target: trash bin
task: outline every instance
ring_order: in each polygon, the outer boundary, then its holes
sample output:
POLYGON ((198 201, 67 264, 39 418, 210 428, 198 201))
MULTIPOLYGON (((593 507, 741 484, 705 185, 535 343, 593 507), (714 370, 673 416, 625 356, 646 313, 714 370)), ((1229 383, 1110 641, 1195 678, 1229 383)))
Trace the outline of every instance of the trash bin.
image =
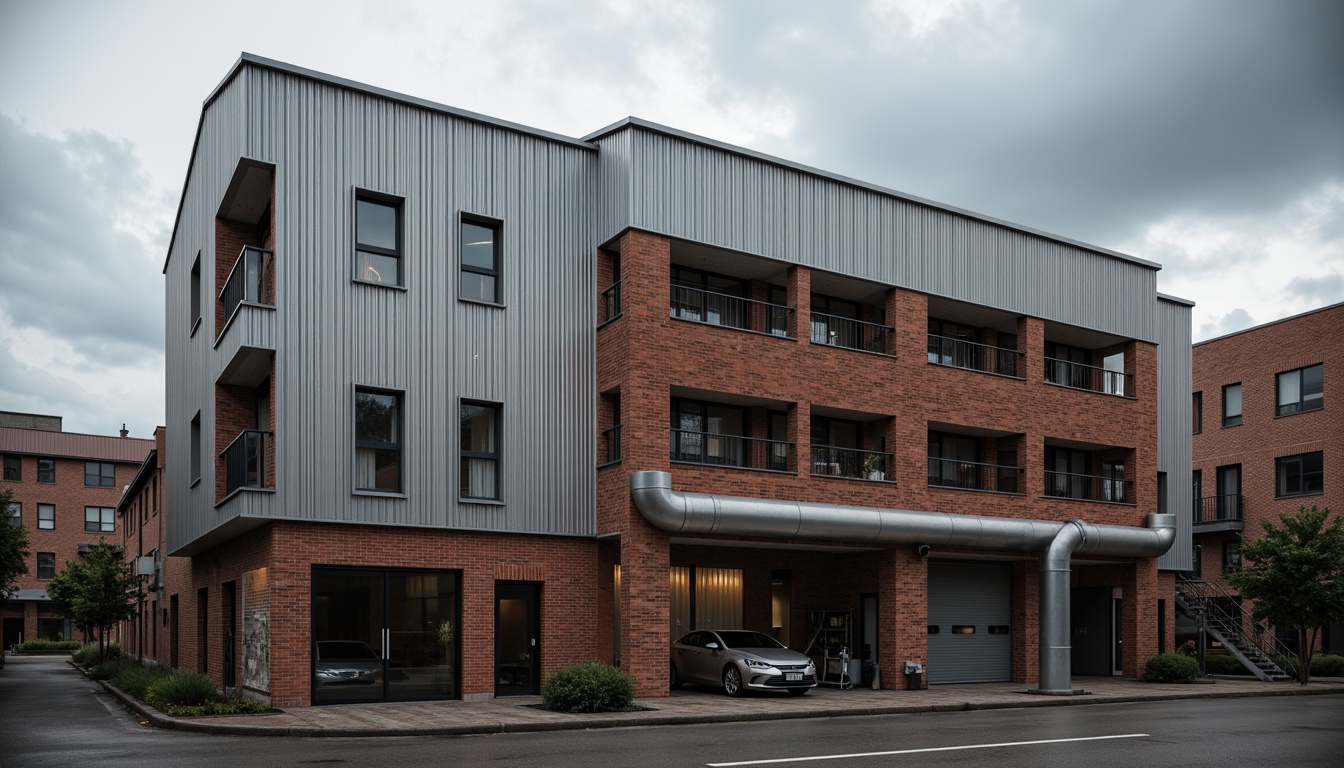
POLYGON ((904 673, 907 683, 906 690, 922 690, 922 664, 915 662, 906 662, 904 666, 904 673))

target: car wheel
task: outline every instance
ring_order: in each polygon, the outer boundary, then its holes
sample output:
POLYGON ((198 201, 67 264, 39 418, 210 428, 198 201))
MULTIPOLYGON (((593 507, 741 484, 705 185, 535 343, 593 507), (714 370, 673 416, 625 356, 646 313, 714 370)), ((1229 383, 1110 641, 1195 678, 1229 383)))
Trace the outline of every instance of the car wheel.
POLYGON ((674 690, 679 689, 682 687, 683 682, 674 663, 670 663, 670 689, 674 690))
POLYGON ((731 664, 724 668, 722 680, 725 693, 729 696, 737 696, 741 695, 743 688, 741 674, 736 666, 731 664))
POLYGON ((808 693, 809 689, 805 688, 791 688, 787 690, 791 696, 800 697, 808 693))

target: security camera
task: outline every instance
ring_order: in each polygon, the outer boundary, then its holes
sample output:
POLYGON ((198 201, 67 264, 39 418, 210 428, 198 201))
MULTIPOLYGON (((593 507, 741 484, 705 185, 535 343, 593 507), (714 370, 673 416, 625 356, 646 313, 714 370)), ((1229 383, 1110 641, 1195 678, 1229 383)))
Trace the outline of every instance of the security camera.
POLYGON ((926 544, 921 544, 916 546, 916 551, 919 557, 926 557, 930 552, 930 546, 926 544))

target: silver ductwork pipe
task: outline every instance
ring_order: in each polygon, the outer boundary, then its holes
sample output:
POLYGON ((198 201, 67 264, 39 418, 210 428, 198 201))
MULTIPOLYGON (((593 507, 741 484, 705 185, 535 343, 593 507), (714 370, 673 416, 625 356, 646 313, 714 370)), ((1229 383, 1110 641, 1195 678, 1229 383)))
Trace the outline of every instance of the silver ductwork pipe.
POLYGON ((1071 554, 1144 558, 1158 557, 1170 547, 1175 537, 1175 515, 1147 515, 1147 528, 1096 525, 1082 521, 1058 522, 725 496, 673 491, 670 472, 643 471, 631 473, 631 495, 642 516, 655 527, 670 533, 858 542, 922 544, 949 547, 1038 552, 1040 556, 1040 692, 1048 693, 1069 692, 1071 667, 1069 575, 1071 554))

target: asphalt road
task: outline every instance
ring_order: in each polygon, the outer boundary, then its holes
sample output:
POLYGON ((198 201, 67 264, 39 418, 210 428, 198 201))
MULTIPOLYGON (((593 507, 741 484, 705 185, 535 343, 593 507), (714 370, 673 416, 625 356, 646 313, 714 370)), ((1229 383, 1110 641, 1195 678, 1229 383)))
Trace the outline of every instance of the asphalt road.
POLYGON ((0 768, 125 766, 129 768, 307 766, 517 766, 574 767, 750 765, 844 768, 908 766, 1122 768, 1173 766, 1337 766, 1344 762, 1344 695, 1198 700, 928 714, 482 736, 339 739, 218 736, 162 730, 142 725, 104 692, 59 660, 21 660, 0 673, 0 768))

